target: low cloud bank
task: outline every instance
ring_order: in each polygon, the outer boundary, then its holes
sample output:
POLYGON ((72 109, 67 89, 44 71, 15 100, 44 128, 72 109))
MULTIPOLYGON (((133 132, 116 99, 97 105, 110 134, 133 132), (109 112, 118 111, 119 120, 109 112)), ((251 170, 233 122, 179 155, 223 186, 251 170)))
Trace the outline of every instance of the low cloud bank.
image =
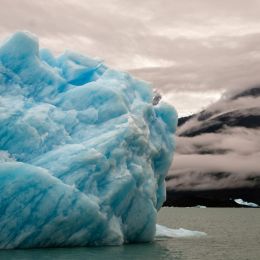
POLYGON ((177 147, 177 152, 175 156, 174 161, 167 178, 167 188, 178 190, 197 190, 250 187, 260 187, 260 165, 259 161, 260 155, 260 106, 259 87, 243 88, 225 94, 220 100, 203 111, 188 121, 178 129, 178 135, 176 139, 177 147))

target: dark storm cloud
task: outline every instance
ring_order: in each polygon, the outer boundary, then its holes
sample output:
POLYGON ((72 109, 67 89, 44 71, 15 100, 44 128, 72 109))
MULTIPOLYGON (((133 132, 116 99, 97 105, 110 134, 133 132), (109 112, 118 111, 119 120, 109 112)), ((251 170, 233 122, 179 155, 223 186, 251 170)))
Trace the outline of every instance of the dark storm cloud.
POLYGON ((55 53, 59 53, 66 49, 71 49, 92 56, 102 57, 108 64, 117 68, 130 71, 135 75, 151 82, 166 95, 167 99, 177 106, 180 114, 192 113, 218 98, 221 92, 232 87, 255 84, 260 82, 259 70, 260 60, 260 2, 256 0, 247 1, 241 0, 218 1, 212 0, 187 0, 181 1, 161 0, 134 1, 110 0, 106 1, 66 0, 41 1, 21 0, 1 0, 0 19, 0 40, 17 30, 27 30, 31 31, 39 36, 41 46, 51 48, 55 53))

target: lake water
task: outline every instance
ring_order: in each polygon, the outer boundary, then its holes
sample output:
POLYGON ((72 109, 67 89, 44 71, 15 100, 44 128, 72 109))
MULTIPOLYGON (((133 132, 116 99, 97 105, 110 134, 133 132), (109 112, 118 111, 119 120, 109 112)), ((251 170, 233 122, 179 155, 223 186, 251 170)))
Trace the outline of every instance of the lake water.
POLYGON ((152 243, 112 247, 71 248, 49 249, 11 250, 0 251, 0 259, 3 260, 45 260, 50 259, 61 260, 110 259, 143 259, 147 260, 154 259, 168 259, 181 260, 188 259, 211 260, 260 260, 260 209, 236 208, 208 208, 204 209, 196 208, 163 208, 160 212, 158 218, 158 223, 175 229, 182 228, 206 232, 208 236, 202 237, 170 238, 161 238, 152 243))

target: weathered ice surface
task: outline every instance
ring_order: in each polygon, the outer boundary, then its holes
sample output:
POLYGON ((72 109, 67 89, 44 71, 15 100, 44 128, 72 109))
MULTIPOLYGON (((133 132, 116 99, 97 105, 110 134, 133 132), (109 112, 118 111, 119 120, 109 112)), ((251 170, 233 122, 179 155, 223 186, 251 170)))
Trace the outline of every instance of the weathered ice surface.
POLYGON ((60 246, 117 245, 125 243, 150 241, 154 239, 157 213, 165 199, 165 184, 164 180, 171 163, 174 149, 173 134, 176 128, 177 116, 175 111, 171 106, 159 101, 153 105, 154 94, 147 83, 135 79, 126 73, 111 70, 100 62, 72 52, 67 52, 56 58, 47 49, 39 50, 37 39, 32 34, 19 32, 0 45, 0 248, 19 248, 60 246))

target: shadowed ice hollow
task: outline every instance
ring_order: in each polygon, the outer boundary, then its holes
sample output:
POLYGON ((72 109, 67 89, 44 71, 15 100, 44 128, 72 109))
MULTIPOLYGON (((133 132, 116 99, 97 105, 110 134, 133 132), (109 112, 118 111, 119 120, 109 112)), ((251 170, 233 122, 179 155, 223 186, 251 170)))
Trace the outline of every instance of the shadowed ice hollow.
POLYGON ((0 248, 19 248, 60 246, 117 245, 125 243, 150 241, 154 239, 157 213, 165 199, 165 184, 164 180, 171 163, 174 149, 173 134, 176 130, 177 116, 175 110, 170 106, 162 102, 153 105, 153 93, 148 83, 132 78, 129 74, 109 69, 99 61, 71 52, 67 52, 55 58, 48 49, 39 50, 37 38, 29 33, 17 32, 0 46, 0 224, 0 248))

